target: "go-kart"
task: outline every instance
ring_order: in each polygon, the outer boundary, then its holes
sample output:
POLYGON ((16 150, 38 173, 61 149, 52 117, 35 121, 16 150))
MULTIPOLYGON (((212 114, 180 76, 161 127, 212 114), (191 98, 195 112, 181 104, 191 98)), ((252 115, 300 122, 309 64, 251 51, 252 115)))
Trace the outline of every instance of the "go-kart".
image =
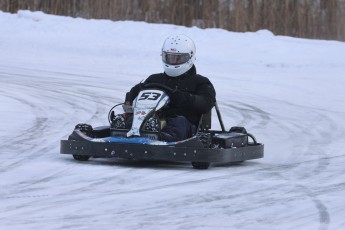
POLYGON ((118 158, 132 160, 165 161, 180 162, 191 162, 193 168, 200 169, 207 169, 213 163, 242 162, 248 160, 262 158, 264 155, 264 145, 257 142, 255 137, 246 131, 245 127, 232 127, 226 132, 217 102, 214 107, 220 124, 221 130, 211 130, 211 112, 202 115, 199 124, 195 133, 192 137, 184 140, 173 142, 167 142, 161 139, 161 130, 164 125, 164 121, 157 115, 168 106, 170 101, 169 96, 171 89, 163 85, 154 83, 150 83, 145 85, 133 102, 133 106, 129 106, 123 103, 116 105, 110 109, 108 116, 110 126, 93 127, 87 124, 80 124, 76 125, 74 130, 67 140, 61 140, 60 149, 60 153, 73 155, 74 159, 80 161, 88 161, 90 157, 97 158, 118 158), (115 111, 121 104, 125 113, 131 114, 133 120, 129 128, 119 121, 115 111))

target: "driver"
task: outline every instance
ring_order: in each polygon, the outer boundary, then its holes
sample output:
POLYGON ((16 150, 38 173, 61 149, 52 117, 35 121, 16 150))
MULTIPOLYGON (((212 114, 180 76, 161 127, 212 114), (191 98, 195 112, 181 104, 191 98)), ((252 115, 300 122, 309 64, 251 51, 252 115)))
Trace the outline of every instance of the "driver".
POLYGON ((166 119, 166 124, 161 131, 161 139, 168 142, 184 140, 194 135, 196 131, 201 115, 210 111, 215 104, 215 98, 216 94, 213 86, 209 79, 196 73, 196 68, 194 64, 196 57, 196 48, 194 42, 188 37, 184 35, 175 35, 167 38, 163 45, 161 54, 163 63, 164 73, 154 74, 148 77, 145 81, 134 86, 126 95, 126 104, 131 104, 146 83, 155 83, 162 84, 174 90, 167 94, 171 97, 169 107, 164 109, 160 115, 166 119))

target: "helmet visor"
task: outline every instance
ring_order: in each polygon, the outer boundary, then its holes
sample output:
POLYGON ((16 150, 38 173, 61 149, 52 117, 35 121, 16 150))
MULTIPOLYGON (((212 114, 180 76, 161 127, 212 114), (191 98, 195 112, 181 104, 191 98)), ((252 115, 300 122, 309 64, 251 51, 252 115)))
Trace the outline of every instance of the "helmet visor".
POLYGON ((191 56, 187 53, 174 53, 164 52, 163 50, 162 54, 162 58, 163 62, 169 65, 180 65, 189 61, 190 57, 191 56))

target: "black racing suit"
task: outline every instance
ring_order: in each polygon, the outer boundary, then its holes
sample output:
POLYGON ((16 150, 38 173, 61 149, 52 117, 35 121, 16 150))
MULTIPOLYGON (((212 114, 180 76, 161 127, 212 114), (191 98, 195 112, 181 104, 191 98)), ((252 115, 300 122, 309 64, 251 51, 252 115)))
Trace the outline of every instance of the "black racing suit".
POLYGON ((183 132, 176 133, 176 129, 182 128, 186 123, 181 122, 181 116, 187 119, 193 126, 197 127, 202 114, 209 112, 215 104, 216 99, 216 94, 213 86, 209 79, 196 73, 196 69, 194 65, 188 72, 176 77, 170 77, 164 73, 154 74, 148 77, 145 81, 134 86, 126 96, 126 101, 132 103, 142 88, 143 84, 150 83, 158 83, 167 86, 176 92, 170 95, 171 102, 168 108, 165 108, 162 112, 162 116, 167 119, 167 126, 162 131, 172 132, 172 135, 177 137, 170 139, 174 141, 181 140, 189 137, 192 135, 189 129, 183 132), (169 128, 169 121, 174 126, 172 131, 169 128), (180 117, 179 119, 173 120, 177 117, 180 117))

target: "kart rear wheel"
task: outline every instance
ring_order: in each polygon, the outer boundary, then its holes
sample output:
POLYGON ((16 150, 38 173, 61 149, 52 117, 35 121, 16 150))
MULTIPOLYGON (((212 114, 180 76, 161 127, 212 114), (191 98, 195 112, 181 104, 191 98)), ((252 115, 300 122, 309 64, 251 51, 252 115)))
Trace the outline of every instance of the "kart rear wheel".
POLYGON ((210 163, 208 162, 192 162, 192 165, 194 169, 208 169, 210 165, 210 163))
MULTIPOLYGON (((94 136, 93 135, 93 129, 91 125, 87 124, 79 124, 75 126, 75 129, 82 131, 85 134, 90 137, 94 136)), ((73 158, 78 161, 88 161, 90 158, 90 156, 81 155, 75 154, 73 154, 73 158)), ((69 136, 68 140, 78 140, 72 135, 69 136)))
POLYGON ((77 155, 73 154, 73 158, 78 161, 88 161, 90 157, 91 156, 77 155))

